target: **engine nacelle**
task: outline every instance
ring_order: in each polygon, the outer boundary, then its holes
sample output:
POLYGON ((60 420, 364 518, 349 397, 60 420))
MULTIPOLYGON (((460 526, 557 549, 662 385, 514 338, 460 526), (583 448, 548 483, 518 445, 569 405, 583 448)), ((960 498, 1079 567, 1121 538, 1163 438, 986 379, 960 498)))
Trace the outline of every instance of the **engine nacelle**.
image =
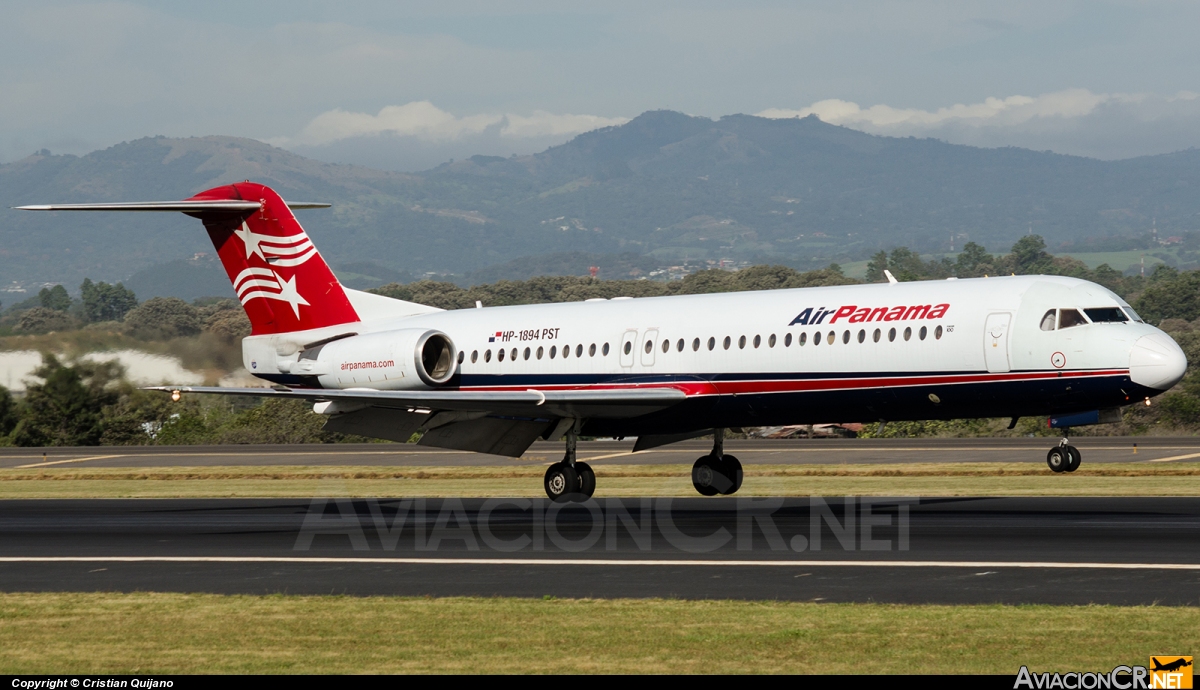
POLYGON ((291 369, 294 374, 316 376, 321 386, 327 388, 367 387, 386 390, 431 388, 446 385, 456 373, 458 352, 450 337, 440 331, 425 329, 403 329, 392 331, 351 336, 303 349, 291 369))

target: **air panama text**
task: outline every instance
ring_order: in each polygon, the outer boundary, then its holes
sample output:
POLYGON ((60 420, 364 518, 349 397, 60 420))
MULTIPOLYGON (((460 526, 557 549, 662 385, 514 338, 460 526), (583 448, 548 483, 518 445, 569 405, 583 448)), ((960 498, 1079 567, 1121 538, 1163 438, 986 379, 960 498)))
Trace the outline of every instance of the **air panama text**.
POLYGON ((949 303, 948 304, 924 305, 885 307, 861 307, 850 305, 828 310, 823 307, 803 309, 788 325, 814 325, 823 323, 826 317, 832 315, 828 323, 833 324, 840 319, 848 317, 848 323, 857 323, 877 321, 892 321, 922 319, 938 319, 943 317, 950 307, 949 303))
POLYGON ((386 360, 384 361, 372 361, 352 362, 342 363, 340 369, 344 371, 349 370, 367 369, 386 368, 395 367, 394 360, 386 360))

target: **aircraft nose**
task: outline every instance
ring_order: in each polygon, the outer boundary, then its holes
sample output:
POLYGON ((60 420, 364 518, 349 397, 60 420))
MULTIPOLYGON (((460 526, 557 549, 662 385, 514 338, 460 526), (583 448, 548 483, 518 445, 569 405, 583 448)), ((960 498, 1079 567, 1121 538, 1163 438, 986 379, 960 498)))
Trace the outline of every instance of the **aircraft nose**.
POLYGON ((1158 390, 1167 390, 1182 379, 1187 367, 1186 355, 1174 340, 1162 332, 1142 336, 1135 342, 1131 352, 1130 363, 1130 378, 1134 383, 1158 390))

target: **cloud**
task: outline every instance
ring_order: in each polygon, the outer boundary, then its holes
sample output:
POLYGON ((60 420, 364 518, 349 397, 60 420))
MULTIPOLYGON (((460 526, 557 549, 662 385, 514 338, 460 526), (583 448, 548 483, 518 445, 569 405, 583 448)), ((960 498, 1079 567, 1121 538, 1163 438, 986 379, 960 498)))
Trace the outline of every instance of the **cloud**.
POLYGON ((789 118, 815 115, 825 122, 881 135, 932 137, 955 143, 989 147, 1014 146, 1108 159, 1169 152, 1200 145, 1200 93, 1181 90, 1169 96, 1147 93, 1095 93, 1086 89, 1074 88, 1030 96, 991 97, 975 103, 958 104, 935 109, 899 108, 880 103, 866 108, 857 103, 839 99, 820 100, 800 109, 771 108, 757 113, 760 117, 789 118))
POLYGON ((383 135, 410 137, 427 142, 453 142, 481 135, 492 128, 498 128, 500 137, 519 139, 565 137, 608 126, 623 124, 628 118, 610 118, 591 115, 557 114, 538 110, 529 115, 505 114, 479 114, 460 117, 440 109, 428 101, 416 101, 401 105, 385 106, 376 115, 335 109, 321 114, 308 123, 296 138, 276 138, 271 142, 283 146, 321 146, 356 137, 383 135))
POLYGON ((772 119, 803 117, 814 114, 827 123, 850 126, 868 126, 874 128, 922 128, 935 127, 953 122, 970 125, 1022 124, 1037 118, 1076 118, 1092 114, 1097 107, 1107 103, 1135 103, 1145 99, 1145 95, 1123 94, 1096 94, 1086 89, 1069 89, 1033 97, 1018 95, 1002 98, 990 97, 979 103, 969 104, 957 104, 931 111, 911 108, 896 108, 886 105, 875 105, 864 109, 856 103, 837 99, 822 100, 800 110, 768 109, 756 114, 772 119))

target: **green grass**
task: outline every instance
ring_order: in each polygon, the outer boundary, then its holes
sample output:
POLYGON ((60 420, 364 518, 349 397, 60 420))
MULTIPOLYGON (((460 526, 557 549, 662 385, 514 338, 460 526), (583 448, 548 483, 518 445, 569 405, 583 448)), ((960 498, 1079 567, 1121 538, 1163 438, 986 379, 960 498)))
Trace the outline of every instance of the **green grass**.
POLYGON ((1015 674, 1022 664, 1036 671, 1109 670, 1118 664, 1146 664, 1149 654, 1189 653, 1200 645, 1194 609, 1161 607, 939 606, 716 601, 294 596, 226 596, 202 594, 0 593, 0 674, 167 673, 979 673, 1015 674))
MULTIPOLYGON (((320 496, 541 497, 544 468, 538 464, 507 467, 303 467, 85 468, 0 469, 0 499, 65 498, 290 497, 320 496)), ((942 496, 1163 496, 1200 496, 1200 463, 1086 464, 1075 473, 1055 475, 1040 463, 995 463, 915 464, 885 465, 763 465, 747 468, 741 496, 875 495, 942 496)), ((621 496, 694 496, 689 465, 596 465, 598 498, 621 496)))

